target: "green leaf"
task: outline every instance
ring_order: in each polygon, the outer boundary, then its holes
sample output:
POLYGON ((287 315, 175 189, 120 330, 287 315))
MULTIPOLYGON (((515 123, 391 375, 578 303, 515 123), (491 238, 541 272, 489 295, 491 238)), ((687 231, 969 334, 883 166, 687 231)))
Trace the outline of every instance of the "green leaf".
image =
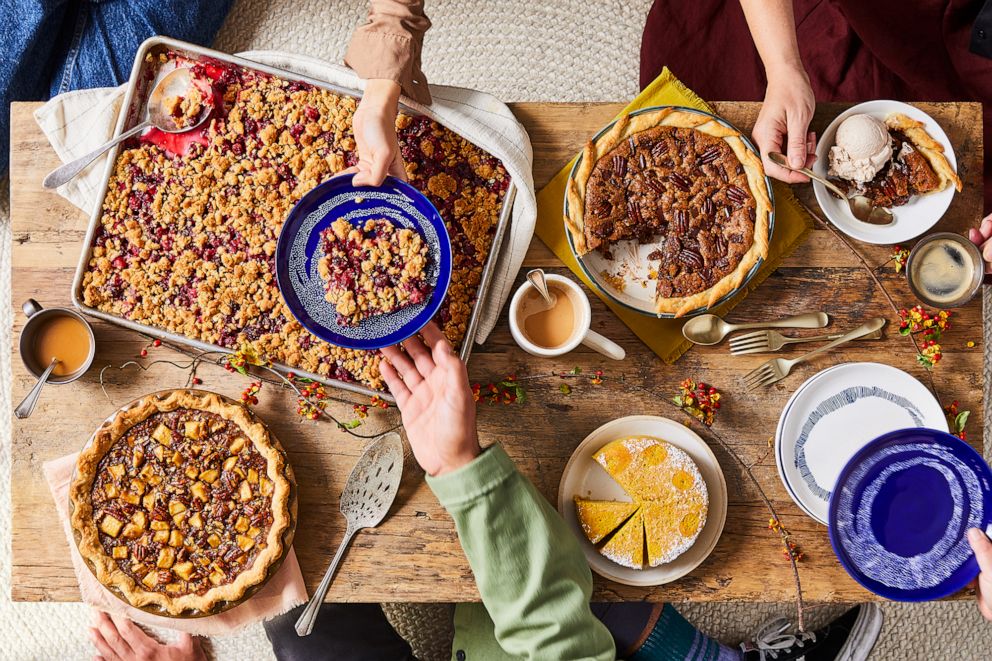
POLYGON ((900 327, 899 331, 900 335, 905 336, 909 335, 911 333, 910 326, 906 326, 904 327, 900 327))
POLYGON ((578 375, 582 373, 582 369, 580 366, 576 366, 571 369, 569 373, 569 374, 574 375, 578 375))
POLYGON ((570 395, 572 391, 571 387, 568 384, 562 383, 559 387, 560 392, 564 395, 570 395))
POLYGON ((970 410, 966 410, 960 412, 956 417, 954 421, 954 430, 959 433, 964 430, 970 415, 970 410))
POLYGON ((362 421, 358 419, 354 419, 343 423, 339 422, 338 425, 345 429, 352 429, 356 428, 362 424, 362 421))

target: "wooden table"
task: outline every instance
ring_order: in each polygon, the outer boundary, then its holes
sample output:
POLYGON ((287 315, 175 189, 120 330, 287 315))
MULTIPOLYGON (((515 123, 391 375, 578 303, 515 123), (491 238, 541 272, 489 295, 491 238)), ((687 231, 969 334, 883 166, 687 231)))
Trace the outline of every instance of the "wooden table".
MULTIPOLYGON (((825 528, 804 515, 791 501, 779 479, 770 445, 777 419, 786 399, 804 379, 829 365, 847 361, 883 361, 923 377, 909 342, 892 331, 895 317, 854 256, 826 230, 820 227, 766 282, 729 316, 738 321, 767 319, 810 310, 828 310, 837 328, 852 327, 870 315, 889 318, 889 337, 877 343, 854 343, 807 366, 759 396, 742 396, 738 378, 764 360, 762 355, 729 359, 726 346, 693 349, 674 366, 665 365, 593 296, 593 328, 621 343, 629 354, 625 363, 609 364, 582 347, 563 359, 538 361, 515 347, 504 319, 483 347, 476 347, 470 362, 471 380, 486 383, 512 373, 526 375, 581 366, 585 371, 605 368, 608 380, 601 387, 574 380, 572 395, 562 395, 555 380, 529 383, 527 403, 511 408, 480 405, 479 426, 484 444, 500 442, 545 496, 554 503, 561 471, 575 446, 592 430, 612 418, 632 414, 681 415, 665 402, 685 376, 697 376, 726 392, 717 427, 749 465, 807 556, 799 566, 805 595, 809 601, 854 601, 874 598, 846 575, 831 550, 825 528)), ((124 378, 125 385, 109 387, 114 406, 99 389, 98 367, 135 357, 144 342, 136 334, 96 321, 99 343, 94 369, 72 387, 48 387, 33 417, 13 423, 12 474, 13 528, 12 598, 20 601, 79 600, 66 540, 42 474, 41 463, 77 450, 93 429, 118 405, 147 392, 183 384, 186 375, 164 366, 124 378)), ((451 521, 410 462, 393 513, 380 528, 358 535, 327 597, 332 601, 461 601, 479 598, 451 521)), ((66 305, 87 217, 60 197, 40 189, 41 177, 59 162, 30 115, 38 104, 16 103, 12 108, 11 209, 13 236, 14 353, 24 318, 18 307, 29 296, 47 305, 66 305)), ((766 528, 769 514, 732 457, 713 447, 727 476, 730 503, 725 530, 713 554, 694 573, 674 583, 652 589, 630 588, 597 578, 596 599, 792 601, 794 581, 777 536, 766 528)), ((264 390, 257 410, 286 446, 298 477, 301 506, 295 547, 309 587, 313 589, 343 534, 344 521, 337 510, 337 496, 364 443, 324 424, 299 423, 288 394, 264 390)), ((536 184, 542 187, 592 133, 614 116, 620 104, 515 104, 513 110, 530 132, 534 147, 536 184)), ((968 438, 982 448, 982 305, 978 299, 956 314, 935 379, 943 396, 972 411, 968 438)), ((982 138, 980 104, 922 104, 945 128, 956 150, 964 187, 936 229, 962 232, 979 221, 982 203, 982 138)), ((236 397, 246 382, 216 367, 200 371, 206 387, 236 397)), ((749 133, 759 104, 717 103, 718 112, 749 133)), ((914 303, 903 279, 886 266, 879 274, 901 306, 914 303)), ((536 238, 525 264, 561 271, 560 264, 536 238)), ((16 354, 12 359, 15 403, 33 383, 16 354)), ((821 104, 811 127, 819 132, 844 106, 821 104)), ((376 414, 360 429, 369 432, 395 424, 394 414, 376 414)), ((888 260, 888 247, 858 246, 872 265, 888 260)), ((812 204, 809 186, 798 186, 796 194, 812 204)), ((350 419, 350 406, 341 403, 332 410, 350 419)))

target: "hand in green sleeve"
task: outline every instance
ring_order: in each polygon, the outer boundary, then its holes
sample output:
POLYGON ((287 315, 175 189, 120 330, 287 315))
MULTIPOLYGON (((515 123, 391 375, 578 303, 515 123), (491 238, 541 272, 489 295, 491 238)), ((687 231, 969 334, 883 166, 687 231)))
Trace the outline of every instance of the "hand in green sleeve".
MULTIPOLYGON (((610 633, 588 608, 593 579, 579 544, 558 514, 516 468, 500 446, 480 452, 475 423, 475 408, 465 368, 437 327, 430 323, 422 332, 424 342, 415 337, 403 343, 404 352, 395 346, 383 350, 382 373, 399 406, 414 455, 428 474, 428 483, 453 518, 463 548, 474 573, 482 601, 495 628, 495 637, 503 654, 526 659, 615 659, 615 648, 610 633)), ((486 649, 484 640, 466 640, 464 644, 478 650, 486 649)), ((461 644, 467 632, 456 630, 456 647, 461 644)), ((485 652, 469 654, 467 658, 493 658, 485 652)), ((484 634, 481 626, 471 627, 478 638, 484 634)), ((456 625, 467 620, 456 616, 456 625)))

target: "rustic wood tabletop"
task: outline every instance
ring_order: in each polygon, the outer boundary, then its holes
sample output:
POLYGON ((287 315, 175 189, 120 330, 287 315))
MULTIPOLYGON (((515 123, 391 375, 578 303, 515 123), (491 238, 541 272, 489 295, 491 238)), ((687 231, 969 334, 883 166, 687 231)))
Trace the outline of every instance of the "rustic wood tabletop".
MULTIPOLYGON (((627 414, 654 414, 680 419, 681 414, 666 402, 682 379, 691 375, 721 387, 725 400, 715 427, 748 464, 806 556, 799 566, 805 599, 816 602, 860 601, 875 598, 850 579, 832 553, 825 527, 808 518, 791 501, 778 476, 770 444, 783 405, 801 381, 829 365, 850 361, 882 361, 925 379, 911 344, 894 331, 895 316, 856 257, 820 224, 800 248, 729 316, 734 321, 764 320, 811 310, 828 311, 836 328, 852 327, 871 315, 890 319, 885 340, 850 344, 797 369, 793 375, 758 395, 744 395, 738 379, 767 358, 760 355, 730 358, 726 345, 691 350, 673 366, 665 365, 592 295, 593 328, 625 346, 627 361, 610 364, 584 347, 557 360, 537 360, 515 346, 504 318, 485 344, 475 348, 469 364, 471 380, 486 383, 510 374, 536 375, 582 367, 585 372, 604 369, 607 381, 598 386, 574 379, 570 396, 561 393, 554 378, 527 382, 527 402, 509 407, 480 406, 479 425, 483 444, 502 443, 522 471, 554 503, 562 469, 576 445, 603 422, 627 414)), ((96 320, 98 346, 94 368, 73 385, 47 387, 32 418, 13 421, 12 474, 12 599, 20 601, 68 601, 80 599, 66 539, 41 469, 44 462, 77 451, 93 431, 116 407, 149 392, 185 384, 185 372, 161 364, 144 373, 112 373, 106 396, 99 385, 100 368, 135 358, 147 341, 132 332, 96 320)), ((474 579, 460 548, 451 519, 438 504, 411 458, 392 514, 379 528, 358 534, 326 598, 330 601, 477 601, 474 579)), ((42 190, 41 179, 60 162, 31 116, 38 104, 16 103, 12 105, 11 197, 14 339, 12 366, 14 402, 19 401, 34 383, 19 359, 16 343, 25 320, 20 305, 30 296, 47 306, 66 306, 88 216, 54 193, 42 190)), ((595 599, 789 601, 796 595, 793 576, 777 535, 767 529, 769 514, 739 465, 715 443, 711 443, 728 480, 729 510, 723 535, 711 556, 687 578, 656 588, 628 587, 597 578, 595 599)), ((299 482, 300 512, 295 547, 309 589, 315 587, 344 532, 345 521, 338 511, 338 494, 365 443, 326 424, 299 422, 291 393, 267 389, 256 409, 287 449, 299 482)), ((533 140, 535 184, 541 188, 622 105, 525 103, 511 105, 533 140)), ((956 314, 934 377, 942 398, 973 411, 968 426, 969 442, 982 449, 982 305, 979 297, 956 314)), ((934 230, 962 232, 979 221, 982 209, 982 131, 980 104, 916 104, 940 122, 954 146, 964 187, 934 230)), ((215 366, 199 370, 205 387, 236 398, 247 383, 215 366)), ((759 103, 714 103, 717 112, 749 134, 759 103)), ((916 304, 905 282, 889 265, 877 273, 901 307, 916 304)), ((524 265, 566 273, 559 262, 535 237, 524 265)), ((395 426, 399 417, 392 411, 374 412, 359 431, 369 433, 395 426)), ((820 132, 846 105, 821 103, 811 128, 820 132)), ((891 248, 856 244, 872 266, 887 262, 891 248)), ((809 185, 794 186, 795 194, 816 209, 809 185)), ((330 411, 346 419, 353 417, 350 404, 336 402, 330 411)), ((182 357, 161 347, 155 357, 182 357)))

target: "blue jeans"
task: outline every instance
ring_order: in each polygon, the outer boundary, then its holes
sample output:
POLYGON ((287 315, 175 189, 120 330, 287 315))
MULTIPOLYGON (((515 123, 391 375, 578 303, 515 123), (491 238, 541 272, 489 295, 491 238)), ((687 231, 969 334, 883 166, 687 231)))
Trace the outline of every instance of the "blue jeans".
POLYGON ((11 102, 44 100, 69 90, 118 85, 128 78, 139 45, 150 36, 163 35, 204 45, 212 42, 234 0, 0 0, 0 177, 8 170, 10 118, 9 107, 11 102))

